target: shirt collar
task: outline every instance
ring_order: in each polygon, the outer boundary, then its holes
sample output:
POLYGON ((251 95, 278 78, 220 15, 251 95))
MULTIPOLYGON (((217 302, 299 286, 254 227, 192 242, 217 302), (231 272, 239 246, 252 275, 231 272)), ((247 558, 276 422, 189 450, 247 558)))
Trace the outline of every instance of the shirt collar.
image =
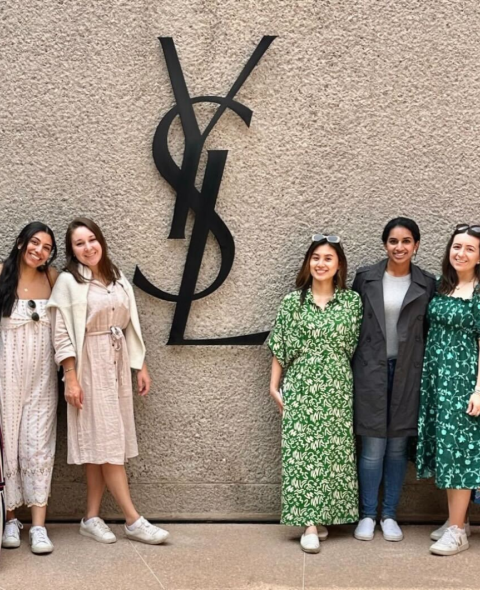
MULTIPOLYGON (((339 300, 340 292, 341 291, 336 285, 335 288, 334 293, 330 301, 328 302, 326 307, 330 306, 337 302, 339 300)), ((313 296, 312 288, 310 286, 309 288, 306 295, 306 299, 310 305, 312 305, 316 307, 318 307, 315 302, 313 296)))

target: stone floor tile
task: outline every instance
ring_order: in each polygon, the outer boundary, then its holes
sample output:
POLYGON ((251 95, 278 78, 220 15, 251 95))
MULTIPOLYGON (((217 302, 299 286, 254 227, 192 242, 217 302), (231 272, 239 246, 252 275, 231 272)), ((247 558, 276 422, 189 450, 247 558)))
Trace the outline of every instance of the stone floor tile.
POLYGON ((160 547, 154 547, 136 543, 135 548, 140 553, 168 590, 258 590, 298 590, 302 590, 304 557, 299 547, 300 529, 276 525, 256 524, 171 524, 164 526, 172 533, 168 543, 160 547))
POLYGON ((404 541, 397 543, 385 541, 378 525, 374 540, 370 542, 358 541, 353 538, 353 526, 329 527, 330 537, 323 545, 320 555, 307 555, 305 566, 305 590, 353 590, 366 589, 370 590, 415 589, 428 590, 479 589, 478 561, 480 554, 480 535, 472 535, 471 546, 469 550, 455 556, 447 557, 433 556, 428 550, 431 543, 429 535, 435 526, 404 526, 404 541))
POLYGON ((22 543, 19 549, 2 549, 0 557, 0 589, 5 590, 53 590, 131 590, 138 588, 145 590, 161 590, 162 586, 133 549, 131 543, 121 535, 121 526, 111 526, 119 540, 115 544, 105 545, 79 535, 78 525, 50 524, 48 528, 49 535, 56 548, 51 555, 32 555, 28 542, 28 525, 22 532, 22 543))

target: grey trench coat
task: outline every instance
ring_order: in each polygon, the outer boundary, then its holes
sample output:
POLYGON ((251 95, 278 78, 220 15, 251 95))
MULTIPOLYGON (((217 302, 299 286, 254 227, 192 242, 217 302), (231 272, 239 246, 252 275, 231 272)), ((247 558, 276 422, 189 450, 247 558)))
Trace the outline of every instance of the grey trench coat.
POLYGON ((435 292, 436 283, 433 275, 412 264, 411 269, 411 284, 405 296, 397 326, 399 346, 390 405, 387 394, 388 377, 385 329, 385 318, 382 281, 387 263, 386 259, 371 266, 360 268, 357 272, 352 288, 360 294, 364 308, 363 321, 358 345, 352 361, 354 380, 354 421, 356 434, 364 436, 390 438, 416 435, 421 378, 426 334, 426 314, 428 305, 435 292), (390 423, 386 423, 388 411, 390 416, 390 423))

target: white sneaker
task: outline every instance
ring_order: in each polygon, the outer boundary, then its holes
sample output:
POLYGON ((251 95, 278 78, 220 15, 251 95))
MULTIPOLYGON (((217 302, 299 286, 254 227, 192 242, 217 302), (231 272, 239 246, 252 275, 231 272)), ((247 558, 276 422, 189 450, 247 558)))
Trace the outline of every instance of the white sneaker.
POLYGON ((326 527, 321 525, 317 525, 317 527, 318 537, 320 541, 325 541, 328 537, 328 531, 326 527))
POLYGON ((312 533, 310 534, 303 534, 300 540, 300 544, 303 551, 307 553, 320 553, 320 543, 319 538, 317 534, 312 533))
POLYGON ((125 531, 127 538, 147 544, 156 545, 163 543, 169 536, 169 532, 152 524, 142 516, 139 518, 140 523, 134 530, 130 530, 125 524, 125 531))
POLYGON ((41 526, 32 526, 29 532, 30 545, 32 553, 37 554, 46 554, 51 553, 54 549, 54 545, 50 540, 48 536, 46 528, 41 526))
POLYGON ((86 522, 83 518, 80 523, 80 529, 79 531, 81 535, 91 538, 101 543, 110 544, 116 542, 116 537, 112 531, 100 517, 93 517, 86 522))
POLYGON ((386 518, 385 520, 381 520, 381 526, 383 534, 385 540, 395 542, 402 541, 404 537, 401 529, 395 520, 391 518, 386 518))
POLYGON ((369 517, 367 517, 360 520, 354 532, 354 537, 359 540, 368 541, 373 540, 374 536, 376 521, 369 517))
MULTIPOLYGON (((430 534, 430 538, 434 541, 436 541, 440 539, 445 531, 450 525, 449 524, 449 520, 447 519, 445 523, 440 527, 434 531, 430 534)), ((471 537, 471 530, 470 523, 467 521, 464 525, 465 532, 467 537, 471 537)))
POLYGON ((445 528, 445 530, 440 540, 430 546, 430 552, 437 555, 443 555, 447 556, 456 554, 469 548, 469 543, 464 529, 460 529, 455 525, 445 528))
POLYGON ((3 534, 2 541, 2 547, 7 548, 18 548, 20 545, 20 529, 24 529, 22 523, 17 519, 13 519, 6 522, 5 527, 3 534))

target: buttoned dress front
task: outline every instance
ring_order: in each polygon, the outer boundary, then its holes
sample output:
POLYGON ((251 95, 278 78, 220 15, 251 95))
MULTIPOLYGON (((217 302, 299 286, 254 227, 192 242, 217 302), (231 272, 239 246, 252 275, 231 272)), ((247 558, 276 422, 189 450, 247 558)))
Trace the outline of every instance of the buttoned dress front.
POLYGON ((358 519, 358 490, 353 421, 353 380, 350 362, 358 340, 362 315, 361 297, 353 291, 337 289, 333 297, 323 310, 315 304, 311 290, 307 291, 305 301, 301 303, 299 290, 287 295, 281 305, 269 343, 270 348, 284 370, 283 390, 284 408, 282 425, 282 524, 304 526, 322 524, 326 525, 354 522, 358 519))
MULTIPOLYGON (((134 417, 132 384, 129 357, 123 330, 127 327, 130 321, 129 298, 123 286, 118 282, 106 286, 93 279, 88 287, 86 329, 82 357, 82 368, 79 380, 84 394, 83 409, 79 410, 70 406, 68 414, 68 464, 102 463, 121 464, 138 454, 134 417)), ((55 340, 56 362, 61 363, 65 358, 76 357, 75 349, 69 336, 61 313, 58 309, 56 319, 55 340)))

